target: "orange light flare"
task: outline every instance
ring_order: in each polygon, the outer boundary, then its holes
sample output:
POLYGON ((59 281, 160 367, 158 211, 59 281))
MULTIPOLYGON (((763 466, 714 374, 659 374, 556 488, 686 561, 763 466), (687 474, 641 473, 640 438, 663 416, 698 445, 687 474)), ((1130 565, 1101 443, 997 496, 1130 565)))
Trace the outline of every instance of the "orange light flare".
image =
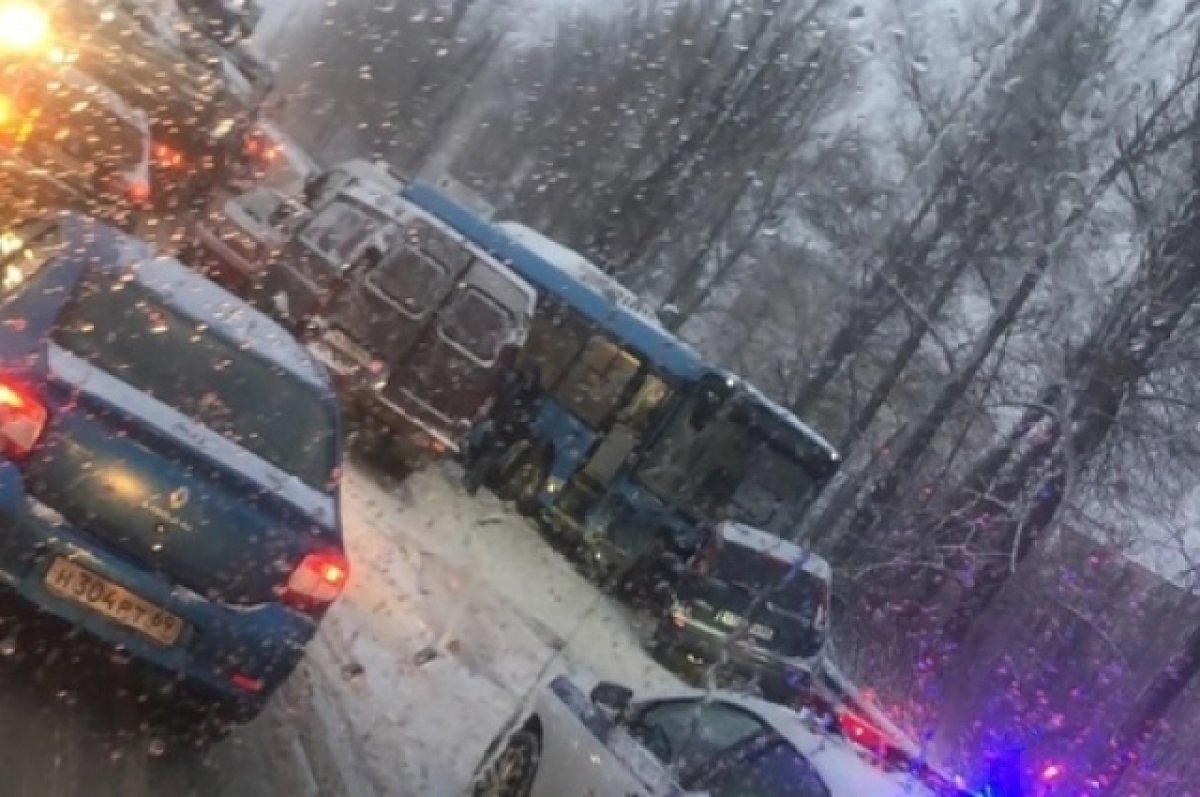
POLYGON ((186 165, 186 161, 183 155, 173 148, 168 145, 161 143, 156 143, 153 148, 153 158, 156 163, 165 168, 174 169, 181 169, 186 165))
POLYGON ((52 34, 52 29, 49 13, 37 3, 20 0, 0 4, 0 51, 31 55, 49 51, 52 34))

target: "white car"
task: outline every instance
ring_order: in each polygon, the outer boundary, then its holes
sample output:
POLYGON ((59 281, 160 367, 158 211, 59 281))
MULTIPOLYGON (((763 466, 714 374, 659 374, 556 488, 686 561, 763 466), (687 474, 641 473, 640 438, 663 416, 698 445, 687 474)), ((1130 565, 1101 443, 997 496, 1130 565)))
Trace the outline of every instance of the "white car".
POLYGON ((532 709, 494 743, 478 767, 473 791, 479 797, 830 797, 940 797, 910 776, 878 768, 868 760, 868 754, 844 739, 826 734, 792 710, 739 694, 682 690, 634 701, 630 689, 606 682, 591 688, 582 680, 558 677, 538 696, 532 709))

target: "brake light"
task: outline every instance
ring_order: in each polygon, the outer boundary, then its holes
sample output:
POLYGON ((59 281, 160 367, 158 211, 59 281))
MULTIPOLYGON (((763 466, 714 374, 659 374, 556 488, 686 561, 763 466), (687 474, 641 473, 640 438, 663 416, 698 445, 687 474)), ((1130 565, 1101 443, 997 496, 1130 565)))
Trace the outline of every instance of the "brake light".
POLYGON ((173 148, 163 143, 158 143, 154 145, 153 151, 154 161, 164 168, 176 169, 180 169, 184 167, 186 162, 182 154, 173 148))
POLYGON ((240 672, 235 672, 229 676, 230 683, 242 691, 253 693, 260 693, 264 687, 264 683, 261 679, 257 679, 240 672))
POLYGON ((311 553, 305 556, 291 575, 284 589, 283 599, 294 606, 304 609, 322 608, 334 602, 341 594, 349 580, 350 570, 348 561, 342 553, 333 551, 311 553))
POLYGON ((0 448, 8 458, 21 459, 30 453, 44 432, 48 418, 48 412, 45 406, 31 389, 7 377, 2 377, 0 381, 0 448))
POLYGON ((885 739, 877 730, 852 714, 842 713, 839 717, 839 724, 845 736, 858 745, 874 752, 880 752, 885 746, 885 739))
POLYGON ((135 203, 144 204, 148 202, 151 196, 151 187, 148 181, 140 179, 136 179, 129 184, 129 193, 130 197, 135 203))

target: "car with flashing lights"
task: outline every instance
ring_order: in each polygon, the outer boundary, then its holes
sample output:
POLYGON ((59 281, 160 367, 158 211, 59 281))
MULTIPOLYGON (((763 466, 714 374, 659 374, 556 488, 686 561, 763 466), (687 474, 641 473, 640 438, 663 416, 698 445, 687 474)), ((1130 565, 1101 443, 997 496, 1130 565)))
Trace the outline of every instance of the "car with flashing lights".
POLYGON ((880 765, 845 737, 833 734, 793 710, 738 693, 682 689, 641 697, 619 684, 559 675, 534 697, 531 709, 512 720, 489 747, 474 773, 474 797, 557 797, 576 793, 604 797, 745 797, 970 797, 964 791, 938 792, 906 768, 880 765))
POLYGON ((807 693, 828 646, 832 569, 823 558, 775 535, 740 523, 727 521, 717 525, 702 549, 671 578, 669 604, 654 632, 652 647, 655 657, 690 682, 700 685, 714 675, 719 685, 759 694, 770 701, 794 705, 807 693))
POLYGON ((176 200, 202 191, 219 182, 232 159, 240 156, 242 136, 258 113, 252 99, 238 93, 221 72, 223 62, 208 63, 189 55, 184 42, 167 37, 128 8, 129 0, 54 0, 48 3, 34 3, 30 0, 3 0, 0 9, 0 53, 6 61, 66 65, 86 73, 147 114, 153 135, 152 176, 157 200, 176 200))
POLYGON ((149 245, 90 218, 65 212, 10 228, 0 265, 0 523, 0 585, 29 603, 142 661, 148 675, 173 688, 182 709, 200 709, 196 727, 216 734, 257 714, 300 661, 326 611, 344 589, 350 572, 341 534, 339 481, 342 441, 337 398, 324 370, 277 324, 173 259, 156 256, 149 245))
POLYGON ((78 70, 18 62, 0 65, 4 88, 0 94, 0 219, 7 222, 57 209, 74 209, 101 216, 123 227, 132 227, 151 201, 150 166, 151 134, 146 114, 130 106, 112 90, 78 70))

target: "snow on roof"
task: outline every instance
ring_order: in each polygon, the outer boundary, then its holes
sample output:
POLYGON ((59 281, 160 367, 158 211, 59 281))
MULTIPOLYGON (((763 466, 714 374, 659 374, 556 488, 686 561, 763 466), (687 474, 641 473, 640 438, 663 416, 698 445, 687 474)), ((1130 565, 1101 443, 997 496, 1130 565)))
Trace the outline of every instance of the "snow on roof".
POLYGON ((828 584, 832 579, 832 568, 826 560, 792 542, 760 529, 744 524, 732 521, 725 521, 719 527, 719 531, 725 540, 759 552, 768 553, 784 561, 801 564, 801 569, 828 584))
POLYGON ((506 233, 517 242, 578 280, 598 291, 615 304, 636 313, 665 332, 657 317, 655 308, 640 296, 578 252, 520 223, 510 222, 499 222, 495 226, 506 233))
POLYGON ((299 379, 321 387, 330 387, 326 375, 304 348, 285 330, 270 318, 221 288, 170 258, 150 255, 135 265, 137 281, 196 319, 205 322, 252 353, 282 368, 299 379))
POLYGON ((799 433, 810 440, 824 451, 832 461, 837 462, 841 461, 841 456, 835 447, 824 438, 821 434, 801 420, 794 414, 773 400, 754 385, 741 377, 730 372, 727 377, 732 380, 747 394, 767 408, 799 433))

